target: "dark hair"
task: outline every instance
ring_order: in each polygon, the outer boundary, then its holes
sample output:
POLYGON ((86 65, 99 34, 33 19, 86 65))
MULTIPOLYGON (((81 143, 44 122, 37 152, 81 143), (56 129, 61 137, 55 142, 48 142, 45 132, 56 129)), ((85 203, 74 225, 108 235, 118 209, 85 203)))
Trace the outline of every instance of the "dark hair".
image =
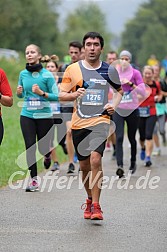
POLYGON ((69 43, 69 47, 75 47, 79 49, 81 51, 82 46, 83 47, 81 43, 78 41, 73 41, 69 43))
POLYGON ((98 38, 100 41, 101 48, 103 48, 104 44, 104 40, 102 36, 97 32, 88 32, 88 34, 87 32, 83 38, 83 46, 85 46, 85 43, 86 39, 91 38, 96 39, 94 38, 98 38))
POLYGON ((118 53, 115 51, 110 51, 106 53, 108 54, 106 55, 111 54, 116 54, 117 58, 118 57, 118 53))

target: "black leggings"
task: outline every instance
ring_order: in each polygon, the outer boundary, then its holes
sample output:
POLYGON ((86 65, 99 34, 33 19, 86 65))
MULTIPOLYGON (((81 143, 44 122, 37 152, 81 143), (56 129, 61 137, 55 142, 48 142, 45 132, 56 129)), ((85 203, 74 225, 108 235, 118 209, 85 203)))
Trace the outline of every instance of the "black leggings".
POLYGON ((4 131, 3 123, 2 118, 0 115, 0 145, 1 145, 3 137, 4 131))
POLYGON ((139 129, 140 139, 143 143, 146 140, 151 140, 153 136, 153 133, 155 125, 157 120, 157 116, 155 115, 147 117, 140 117, 139 125, 139 129))
POLYGON ((26 151, 26 156, 28 167, 30 171, 30 174, 32 178, 37 176, 36 152, 36 139, 38 142, 38 149, 40 153, 44 156, 49 157, 50 153, 50 147, 52 133, 53 127, 53 120, 49 118, 50 119, 34 119, 23 116, 20 117, 20 122, 21 128, 25 143, 26 151))
POLYGON ((56 114, 54 115, 53 116, 53 121, 54 127, 52 141, 51 146, 54 147, 55 147, 54 145, 55 131, 55 127, 57 127, 57 140, 58 144, 59 144, 63 147, 65 145, 66 137, 66 130, 67 132, 66 124, 65 122, 62 114, 56 114))
POLYGON ((134 110, 130 115, 126 116, 125 117, 120 115, 116 112, 113 115, 113 121, 115 122, 116 126, 116 153, 117 165, 119 166, 123 166, 123 149, 124 131, 124 125, 126 120, 127 126, 127 133, 129 141, 131 145, 131 162, 136 162, 137 145, 136 138, 136 132, 138 128, 139 116, 138 110, 134 110))

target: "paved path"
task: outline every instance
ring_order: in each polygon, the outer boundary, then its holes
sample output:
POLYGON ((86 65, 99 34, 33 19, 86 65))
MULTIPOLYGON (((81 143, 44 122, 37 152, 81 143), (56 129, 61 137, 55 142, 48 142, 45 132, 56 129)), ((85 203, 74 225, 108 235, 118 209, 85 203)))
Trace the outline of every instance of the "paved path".
MULTIPOLYGON (((138 168, 135 174, 128 180, 119 180, 112 182, 115 178, 116 162, 111 160, 111 152, 106 152, 103 159, 105 182, 106 188, 102 190, 101 204, 104 215, 104 221, 92 221, 83 219, 83 211, 79 208, 85 201, 86 196, 84 190, 79 188, 78 171, 72 176, 66 177, 67 164, 62 164, 60 172, 55 180, 50 192, 48 191, 50 185, 49 181, 43 191, 44 192, 26 193, 23 189, 11 190, 8 186, 0 190, 0 252, 56 252, 82 252, 80 251, 89 252, 137 252, 167 252, 167 155, 167 147, 164 147, 161 157, 152 157, 153 165, 149 170, 143 166, 143 162, 138 159, 138 168), (67 186, 70 187, 69 181, 71 182, 71 188, 67 190, 67 186), (63 185, 65 189, 57 189, 63 185), (64 176, 64 182, 59 178, 64 176), (108 175, 109 181, 106 181, 108 175), (151 189, 152 186, 157 188, 151 189)), ((130 150, 127 141, 125 142, 126 150, 125 164, 126 174, 128 171, 128 158, 130 150)), ((44 172, 41 176, 45 176, 44 172)))

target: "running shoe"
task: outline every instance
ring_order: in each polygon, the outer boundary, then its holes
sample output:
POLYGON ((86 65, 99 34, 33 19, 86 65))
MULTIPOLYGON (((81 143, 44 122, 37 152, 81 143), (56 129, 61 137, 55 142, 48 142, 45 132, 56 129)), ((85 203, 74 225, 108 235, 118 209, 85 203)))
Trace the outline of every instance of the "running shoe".
POLYGON ((152 155, 155 156, 160 156, 161 154, 161 150, 159 149, 157 150, 152 152, 152 155))
POLYGON ((67 174, 72 173, 74 173, 75 167, 73 163, 70 163, 68 169, 67 174))
POLYGON ((106 152, 111 151, 111 147, 109 142, 107 142, 105 147, 105 151, 108 151, 106 152))
POLYGON ((124 170, 122 166, 120 166, 117 168, 116 175, 120 177, 119 178, 125 177, 124 176, 124 170))
POLYGON ((93 203, 91 207, 91 220, 103 220, 103 214, 102 216, 103 213, 99 204, 100 203, 93 203))
POLYGON ((45 169, 49 169, 49 168, 51 164, 51 157, 50 156, 48 157, 45 156, 44 159, 44 165, 45 169))
POLYGON ((145 160, 145 149, 141 149, 140 155, 140 159, 143 160, 145 160))
POLYGON ((26 187, 25 191, 28 192, 34 192, 39 190, 38 185, 38 184, 37 180, 34 180, 34 179, 30 182, 29 186, 26 187))
POLYGON ((84 203, 81 207, 82 210, 84 210, 84 219, 90 219, 91 217, 91 210, 92 200, 88 199, 86 199, 86 203, 84 203))
POLYGON ((153 163, 149 160, 145 162, 145 167, 150 167, 152 164, 153 163))
POLYGON ((137 168, 136 162, 133 163, 132 162, 129 168, 129 172, 130 170, 131 174, 134 174, 137 168))
POLYGON ((147 156, 145 160, 146 162, 145 163, 145 167, 150 167, 152 164, 150 157, 151 156, 147 156))
POLYGON ((55 171, 60 169, 60 166, 58 162, 54 162, 53 166, 51 167, 51 171, 55 171))

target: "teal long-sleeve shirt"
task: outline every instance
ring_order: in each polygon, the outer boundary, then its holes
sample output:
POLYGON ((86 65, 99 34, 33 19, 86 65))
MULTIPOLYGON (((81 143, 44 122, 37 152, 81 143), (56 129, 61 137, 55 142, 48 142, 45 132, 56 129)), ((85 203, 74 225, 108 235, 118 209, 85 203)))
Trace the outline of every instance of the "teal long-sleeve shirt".
POLYGON ((55 80, 51 72, 50 72, 44 68, 43 68, 38 72, 30 72, 26 69, 20 72, 19 78, 18 85, 21 85, 23 87, 23 91, 22 95, 18 96, 20 98, 24 98, 24 101, 22 107, 21 115, 24 116, 31 118, 37 119, 42 118, 48 118, 52 116, 52 111, 50 105, 50 101, 58 101, 58 88, 55 80), (45 92, 48 93, 48 98, 46 98, 32 92, 32 87, 34 84, 38 84, 39 88, 45 92))

